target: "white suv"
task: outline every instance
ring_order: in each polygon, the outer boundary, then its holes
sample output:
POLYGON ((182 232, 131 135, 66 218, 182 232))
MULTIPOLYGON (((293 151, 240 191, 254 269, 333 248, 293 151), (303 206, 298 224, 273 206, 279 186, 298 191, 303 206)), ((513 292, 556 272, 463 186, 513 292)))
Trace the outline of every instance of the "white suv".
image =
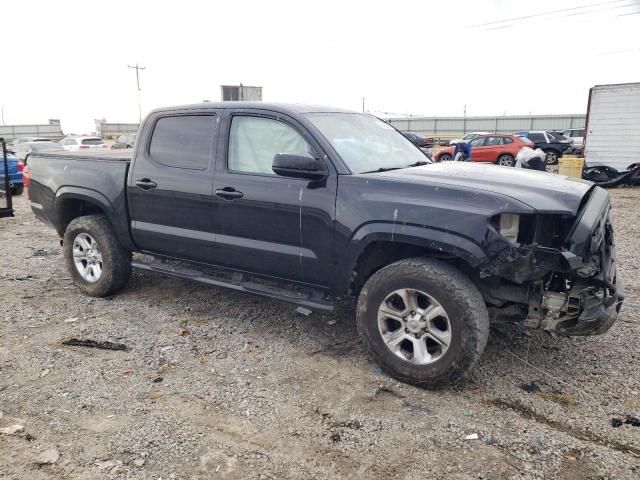
POLYGON ((78 137, 67 137, 61 140, 59 143, 64 150, 72 151, 89 149, 104 148, 108 147, 100 137, 80 136, 78 137))
POLYGON ((457 143, 464 142, 468 143, 469 142, 479 136, 483 135, 487 135, 490 133, 488 132, 472 132, 459 139, 455 139, 450 141, 449 144, 452 145, 456 145, 457 143))

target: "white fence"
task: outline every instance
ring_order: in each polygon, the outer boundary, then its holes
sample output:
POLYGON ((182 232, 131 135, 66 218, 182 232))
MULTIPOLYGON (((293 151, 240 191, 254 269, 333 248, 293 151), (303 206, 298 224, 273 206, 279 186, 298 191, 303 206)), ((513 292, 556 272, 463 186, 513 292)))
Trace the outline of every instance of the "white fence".
POLYGON ((29 136, 34 137, 39 137, 48 138, 56 141, 64 137, 60 125, 54 124, 35 124, 31 125, 0 125, 0 138, 4 138, 8 142, 16 138, 29 136))
POLYGON ((490 116, 464 117, 424 117, 386 118, 388 122, 400 130, 429 136, 448 137, 458 137, 470 132, 511 133, 527 130, 549 130, 553 131, 584 127, 586 116, 582 114, 569 114, 565 115, 537 115, 515 116, 490 116))

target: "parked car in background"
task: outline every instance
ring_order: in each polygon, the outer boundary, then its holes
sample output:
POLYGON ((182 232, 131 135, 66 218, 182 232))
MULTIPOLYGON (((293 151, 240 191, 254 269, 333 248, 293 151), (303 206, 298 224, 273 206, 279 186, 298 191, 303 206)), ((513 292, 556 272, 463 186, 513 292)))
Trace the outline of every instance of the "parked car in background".
POLYGON ((52 142, 29 142, 25 143, 19 144, 16 150, 15 155, 17 159, 23 163, 23 165, 27 165, 27 161, 29 157, 32 153, 59 150, 64 150, 60 144, 52 142))
MULTIPOLYGON (((515 158, 520 149, 526 146, 533 148, 533 143, 526 138, 513 135, 490 134, 476 137, 469 142, 471 149, 471 156, 470 161, 475 162, 482 162, 493 163, 505 166, 511 166, 515 165, 515 158)), ((455 146, 449 146, 438 151, 433 157, 436 162, 453 160, 454 156, 455 146)))
POLYGON ((133 148, 135 142, 136 134, 128 134, 124 135, 121 135, 117 138, 115 143, 111 147, 111 149, 120 149, 133 148))
POLYGON ((107 148, 107 146, 104 142, 102 138, 98 137, 88 136, 78 136, 76 137, 67 137, 61 140, 59 143, 64 150, 73 151, 89 149, 107 148))
POLYGON ((23 166, 14 155, 7 153, 7 166, 8 172, 5 172, 4 163, 0 156, 0 180, 4 185, 5 175, 8 175, 9 187, 12 195, 21 195, 24 189, 23 178, 23 166))
POLYGON ((577 129, 571 129, 563 130, 561 133, 572 142, 571 148, 567 150, 567 153, 571 152, 576 153, 580 153, 583 147, 585 132, 585 128, 581 128, 577 129))
POLYGON ((554 165, 558 163, 558 159, 562 157, 565 152, 571 147, 571 140, 556 132, 540 131, 527 131, 525 132, 518 132, 517 135, 527 138, 534 144, 535 148, 540 148, 545 152, 547 165, 554 165))
POLYGON ((417 147, 425 148, 433 146, 433 142, 429 139, 421 135, 411 132, 400 132, 406 137, 414 143, 417 147))
POLYGON ((477 137, 481 135, 486 135, 490 133, 488 132, 473 132, 463 136, 462 138, 452 140, 448 143, 451 145, 454 145, 460 142, 469 142, 477 137))
POLYGON ((12 153, 16 152, 18 146, 24 143, 40 142, 44 142, 55 143, 50 139, 42 137, 34 137, 28 136, 30 137, 22 137, 14 139, 12 143, 7 146, 7 150, 12 153))

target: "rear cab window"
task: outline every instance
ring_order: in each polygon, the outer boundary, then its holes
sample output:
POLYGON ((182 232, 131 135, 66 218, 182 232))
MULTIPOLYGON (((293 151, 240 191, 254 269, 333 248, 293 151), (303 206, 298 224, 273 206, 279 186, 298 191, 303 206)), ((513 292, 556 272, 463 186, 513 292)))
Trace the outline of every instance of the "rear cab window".
POLYGON ((156 162, 163 165, 176 168, 205 170, 209 167, 213 155, 216 115, 183 115, 179 116, 160 117, 157 121, 154 128, 149 148, 149 155, 156 162))

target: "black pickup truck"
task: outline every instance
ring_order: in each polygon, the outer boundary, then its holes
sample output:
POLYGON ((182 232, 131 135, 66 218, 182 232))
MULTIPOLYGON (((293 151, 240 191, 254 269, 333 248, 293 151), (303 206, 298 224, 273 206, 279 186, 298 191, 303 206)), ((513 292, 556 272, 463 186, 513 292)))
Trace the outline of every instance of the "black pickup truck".
POLYGON ((592 335, 606 332, 616 320, 623 298, 622 283, 616 272, 610 201, 606 191, 587 182, 541 172, 461 162, 430 163, 418 147, 387 123, 369 115, 328 108, 225 101, 154 110, 143 123, 133 149, 91 153, 35 154, 31 157, 31 207, 36 216, 55 228, 61 238, 67 267, 76 285, 89 296, 107 296, 125 287, 133 267, 290 302, 306 309, 331 311, 339 298, 357 298, 356 321, 364 343, 375 360, 391 375, 417 385, 434 386, 457 380, 476 362, 485 347, 491 322, 508 322, 567 335, 592 335))

